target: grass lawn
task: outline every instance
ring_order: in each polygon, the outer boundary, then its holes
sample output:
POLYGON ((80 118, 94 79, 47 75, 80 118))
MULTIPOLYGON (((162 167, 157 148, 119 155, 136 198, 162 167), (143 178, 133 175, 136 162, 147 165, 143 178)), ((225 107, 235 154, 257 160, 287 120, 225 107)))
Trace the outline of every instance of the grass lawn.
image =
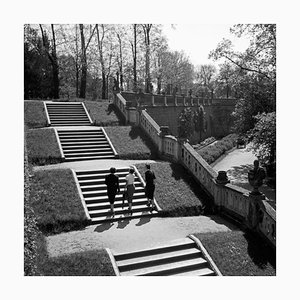
POLYGON ((26 141, 28 153, 28 159, 30 164, 37 165, 42 165, 61 162, 62 160, 60 152, 55 133, 53 128, 45 128, 41 129, 32 129, 26 131, 26 141))
POLYGON ((113 104, 107 100, 96 101, 92 101, 86 100, 84 103, 89 114, 92 120, 96 126, 114 126, 121 125, 121 120, 119 119, 115 109, 112 109, 108 110, 109 104, 113 104))
POLYGON ((196 147, 195 149, 203 158, 208 164, 211 164, 221 156, 227 151, 235 147, 236 143, 237 135, 235 134, 231 134, 213 144, 198 150, 196 147))
POLYGON ((125 126, 114 126, 110 127, 106 127, 104 128, 121 159, 152 159, 157 158, 157 152, 155 146, 151 141, 141 129, 137 127, 125 126))
POLYGON ((46 234, 51 234, 78 229, 85 227, 88 223, 77 189, 72 173, 70 169, 61 169, 57 170, 43 170, 34 172, 32 180, 30 201, 37 219, 37 225, 42 232, 46 234))
POLYGON ((27 100, 25 101, 24 102, 24 119, 25 125, 29 128, 37 128, 46 127, 47 125, 47 121, 46 114, 45 114, 43 101, 31 100, 27 100))
POLYGON ((49 257, 47 251, 46 246, 46 242, 44 236, 40 235, 38 239, 38 248, 37 263, 38 275, 45 276, 115 276, 113 269, 109 256, 105 250, 99 250, 82 252, 55 257, 49 257))
MULTIPOLYGON (((178 164, 166 162, 152 163, 150 168, 154 171, 156 178, 156 183, 155 198, 163 211, 162 214, 165 216, 184 216, 199 215, 202 211, 201 206, 204 205, 209 206, 209 199, 193 178, 183 167, 178 164)), ((145 164, 137 164, 136 166, 144 178, 145 168, 145 164)))
POLYGON ((232 276, 276 276, 276 255, 273 250, 268 247, 260 237, 254 235, 249 232, 235 231, 230 232, 208 233, 199 233, 195 234, 201 241, 223 275, 232 276))

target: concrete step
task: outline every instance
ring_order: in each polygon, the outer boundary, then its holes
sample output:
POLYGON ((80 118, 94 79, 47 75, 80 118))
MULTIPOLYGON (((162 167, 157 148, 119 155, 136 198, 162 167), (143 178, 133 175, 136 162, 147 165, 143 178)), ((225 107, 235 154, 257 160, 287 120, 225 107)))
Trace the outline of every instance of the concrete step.
MULTIPOLYGON (((106 209, 110 209, 110 205, 108 201, 108 199, 106 202, 98 203, 86 204, 86 206, 89 211, 106 209)), ((145 198, 139 198, 137 199, 133 199, 132 203, 133 207, 134 205, 139 206, 147 206, 147 199, 145 198)), ((114 207, 117 208, 117 207, 121 208, 123 204, 123 200, 119 199, 114 202, 114 207)), ((126 201, 124 201, 124 207, 128 208, 128 202, 126 201)))
POLYGON ((68 146, 73 147, 78 146, 87 146, 104 145, 108 144, 107 140, 97 141, 85 141, 77 140, 79 141, 74 140, 76 141, 60 141, 61 143, 61 145, 68 147, 68 146))
MULTIPOLYGON (((110 214, 110 207, 109 209, 95 210, 88 211, 91 218, 104 217, 110 214)), ((150 213, 151 209, 148 206, 144 205, 132 205, 132 212, 136 213, 137 212, 149 211, 150 213)), ((114 212, 115 210, 115 215, 129 214, 128 205, 126 208, 124 204, 124 208, 120 207, 115 207, 114 212)))
POLYGON ((79 153, 85 153, 102 152, 111 152, 112 154, 112 149, 109 147, 98 147, 90 148, 72 149, 65 149, 63 146, 63 151, 65 155, 79 153))
MULTIPOLYGON (((76 175, 78 176, 101 175, 105 176, 110 173, 110 170, 108 169, 101 169, 97 170, 92 170, 80 171, 76 171, 76 175)), ((119 176, 121 174, 125 174, 129 172, 129 167, 125 167, 123 168, 116 168, 116 172, 115 174, 119 176)), ((136 178, 138 178, 137 176, 136 178)))
MULTIPOLYGON (((84 197, 89 198, 89 197, 107 195, 107 190, 106 188, 102 189, 97 189, 89 190, 81 188, 82 192, 84 196, 84 197)), ((135 189, 135 193, 141 193, 145 191, 145 188, 142 186, 136 186, 135 189)), ((120 190, 122 194, 124 190, 124 187, 121 187, 120 190)))
MULTIPOLYGON (((83 192, 88 191, 92 191, 97 190, 95 191, 103 190, 107 191, 107 187, 106 184, 95 184, 93 185, 85 185, 81 186, 82 193, 83 192)), ((140 182, 136 182, 135 185, 136 191, 137 189, 138 188, 144 188, 143 184, 140 182)), ((119 181, 119 186, 121 190, 122 191, 125 187, 125 181, 121 183, 119 181)))
POLYGON ((189 271, 196 270, 207 266, 207 262, 205 259, 198 257, 200 258, 195 258, 181 261, 177 261, 168 263, 161 265, 157 265, 140 269, 136 269, 128 271, 122 272, 121 275, 124 276, 168 276, 183 273, 189 271))
POLYGON ((138 249, 140 250, 124 253, 119 253, 115 252, 114 255, 116 261, 126 260, 137 257, 141 257, 149 255, 151 253, 152 255, 156 254, 160 254, 169 252, 182 250, 186 249, 190 249, 195 247, 195 243, 192 239, 188 238, 181 238, 183 239, 178 239, 166 242, 165 244, 150 248, 142 249, 138 249))
POLYGON ((110 151, 105 151, 101 152, 103 151, 92 152, 88 151, 89 152, 73 153, 67 153, 66 152, 65 157, 71 157, 69 158, 74 157, 79 156, 79 155, 83 157, 86 156, 90 156, 88 157, 103 155, 105 156, 110 155, 114 155, 112 150, 110 151))
MULTIPOLYGON (((91 203, 106 202, 108 201, 108 197, 106 195, 104 196, 100 195, 98 196, 91 195, 87 195, 87 197, 84 195, 85 201, 87 203, 91 203)), ((143 192, 139 193, 135 193, 134 192, 133 199, 137 199, 145 197, 145 193, 143 192)), ((123 195, 121 194, 117 194, 116 196, 116 200, 122 199, 123 195)))
POLYGON ((82 133, 89 133, 98 132, 103 133, 103 130, 100 128, 97 127, 93 128, 93 127, 90 129, 81 129, 79 128, 75 130, 73 129, 66 130, 64 129, 59 129, 58 132, 60 134, 66 134, 75 133, 73 134, 82 133))
POLYGON ((175 274, 172 276, 216 276, 216 273, 215 275, 214 271, 207 267, 203 267, 203 268, 195 270, 187 271, 180 273, 175 274))
POLYGON ((165 264, 173 262, 197 258, 203 258, 201 253, 198 249, 194 247, 189 249, 177 250, 164 253, 154 254, 150 254, 146 256, 141 257, 137 257, 125 260, 119 261, 118 260, 117 265, 120 271, 121 272, 144 268, 159 265, 165 264))
POLYGON ((108 143, 106 139, 104 138, 99 137, 95 138, 90 138, 86 137, 88 138, 76 138, 70 139, 60 138, 61 143, 63 144, 70 143, 74 145, 76 142, 76 144, 82 142, 89 143, 104 142, 108 143))
POLYGON ((127 212, 123 214, 119 215, 111 216, 113 215, 109 214, 108 215, 104 217, 100 217, 94 218, 91 220, 91 224, 100 224, 106 222, 115 222, 124 220, 128 220, 145 217, 155 217, 159 216, 159 213, 156 211, 143 211, 139 212, 135 212, 131 214, 130 214, 127 212))
POLYGON ((100 155, 98 156, 92 156, 76 157, 65 157, 65 161, 71 162, 72 161, 77 161, 90 160, 94 160, 111 159, 115 159, 115 156, 113 155, 109 155, 103 156, 105 155, 100 155))
MULTIPOLYGON (((62 145, 64 152, 68 150, 73 150, 90 149, 106 147, 110 144, 106 143, 101 143, 103 144, 89 145, 91 144, 81 145, 83 144, 79 145, 74 144, 72 145, 62 145)), ((109 149, 111 149, 110 147, 109 149)))
MULTIPOLYGON (((80 181, 79 180, 81 188, 82 187, 92 185, 105 185, 105 178, 99 177, 99 179, 86 180, 80 181)), ((125 184, 125 177, 121 178, 119 176, 119 184, 125 184)), ((140 184, 140 180, 139 182, 137 178, 134 182, 135 186, 137 186, 140 184)))
POLYGON ((104 140, 104 139, 106 140, 105 136, 103 134, 99 134, 96 133, 92 134, 80 134, 74 135, 76 134, 68 135, 63 135, 63 136, 59 134, 59 138, 63 141, 65 141, 75 139, 96 139, 100 138, 104 140))
MULTIPOLYGON (((109 170, 104 170, 107 172, 103 173, 85 174, 83 174, 81 175, 76 172, 78 180, 80 181, 87 180, 98 179, 105 178, 105 176, 110 174, 109 170)), ((129 172, 127 171, 123 171, 125 172, 117 172, 114 174, 118 175, 120 181, 120 178, 121 180, 123 176, 125 180, 126 174, 127 176, 129 172)), ((138 179, 137 175, 136 177, 135 175, 135 180, 138 179)))

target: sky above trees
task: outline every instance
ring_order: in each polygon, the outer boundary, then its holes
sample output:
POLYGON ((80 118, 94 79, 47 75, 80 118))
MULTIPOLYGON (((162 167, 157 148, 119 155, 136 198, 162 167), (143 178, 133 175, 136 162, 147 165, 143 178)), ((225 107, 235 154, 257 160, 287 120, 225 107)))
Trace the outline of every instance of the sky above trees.
POLYGON ((234 24, 173 24, 175 25, 167 24, 163 24, 163 32, 167 38, 170 49, 179 51, 183 50, 189 57, 191 61, 194 65, 211 64, 215 64, 217 68, 221 61, 215 62, 207 57, 211 51, 212 51, 223 38, 227 38, 231 40, 236 51, 244 51, 249 44, 249 39, 245 37, 241 37, 239 38, 230 33, 230 28, 234 24))

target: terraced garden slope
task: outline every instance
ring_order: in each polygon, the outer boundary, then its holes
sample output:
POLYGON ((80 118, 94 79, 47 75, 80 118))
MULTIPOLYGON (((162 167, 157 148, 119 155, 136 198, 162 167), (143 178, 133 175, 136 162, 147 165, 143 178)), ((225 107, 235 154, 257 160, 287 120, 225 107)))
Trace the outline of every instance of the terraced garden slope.
POLYGON ((25 101, 24 102, 24 121, 25 125, 29 128, 37 128, 46 127, 47 125, 47 120, 45 112, 44 107, 43 101, 39 100, 27 100, 25 101))
MULTIPOLYGON (((200 215, 203 211, 203 206, 209 207, 210 203, 210 199, 199 186, 193 178, 186 171, 183 167, 178 164, 167 162, 151 163, 151 168, 154 172, 156 176, 156 186, 155 197, 162 210, 162 214, 165 216, 185 216, 200 215)), ((145 168, 145 164, 137 164, 136 167, 144 178, 145 168)))
POLYGON ((104 127, 105 130, 116 150, 119 155, 119 159, 153 159, 157 158, 157 152, 155 146, 145 134, 139 127, 125 126, 113 126, 111 127, 104 127))
POLYGON ((85 227, 88 223, 77 189, 77 187, 72 173, 70 169, 60 169, 58 170, 48 170, 36 171, 34 174, 31 187, 31 204, 37 218, 37 225, 42 232, 46 234, 52 234, 66 231, 79 229, 85 227))
POLYGON ((25 131, 25 135, 27 146, 29 163, 36 165, 42 165, 62 162, 61 154, 59 148, 55 134, 54 129, 52 128, 42 128, 38 129, 33 129, 25 131))
POLYGON ((196 237, 199 238, 224 276, 272 276, 276 275, 276 255, 259 237, 255 236, 248 232, 245 233, 241 231, 229 231, 231 232, 213 233, 207 233, 195 234, 196 237))

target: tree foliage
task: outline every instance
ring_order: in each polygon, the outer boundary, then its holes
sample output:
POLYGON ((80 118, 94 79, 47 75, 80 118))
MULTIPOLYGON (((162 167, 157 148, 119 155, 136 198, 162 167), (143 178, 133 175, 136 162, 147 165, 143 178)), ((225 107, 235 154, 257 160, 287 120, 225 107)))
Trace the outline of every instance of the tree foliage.
POLYGON ((185 108, 180 114, 178 118, 178 137, 187 139, 190 138, 193 133, 195 129, 194 118, 194 114, 191 108, 185 108))
POLYGON ((276 157, 276 115, 275 111, 270 113, 266 113, 258 114, 255 118, 257 121, 254 127, 250 133, 250 137, 252 141, 252 149, 256 152, 259 159, 265 163, 271 163, 275 161, 276 157))

